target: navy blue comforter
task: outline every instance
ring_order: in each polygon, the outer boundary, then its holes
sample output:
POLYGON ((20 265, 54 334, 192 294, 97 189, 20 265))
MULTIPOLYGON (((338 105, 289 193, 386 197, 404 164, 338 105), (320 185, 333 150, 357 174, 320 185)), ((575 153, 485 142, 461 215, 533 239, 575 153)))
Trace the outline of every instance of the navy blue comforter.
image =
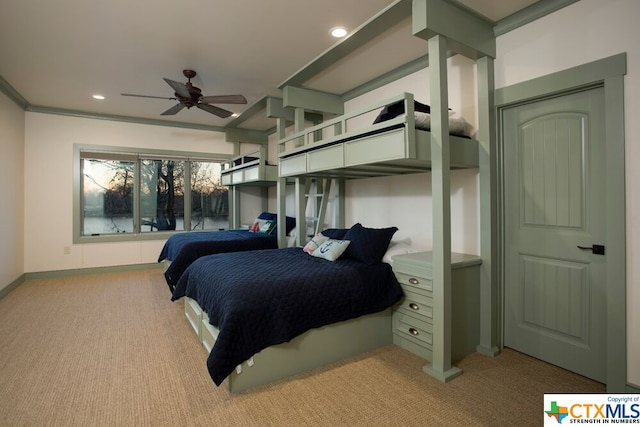
POLYGON ((383 263, 368 265, 354 259, 343 259, 333 262, 311 256, 298 248, 279 249, 218 254, 198 258, 183 274, 174 290, 172 300, 187 296, 194 299, 208 313, 211 324, 219 327, 219 334, 207 361, 208 369, 213 381, 218 385, 241 363, 266 347, 285 342, 310 329, 384 310, 398 301, 403 294, 389 264, 383 263))
POLYGON ((277 237, 273 235, 251 232, 247 230, 225 230, 221 231, 205 231, 181 233, 172 235, 165 244, 158 258, 158 263, 167 258, 171 263, 164 274, 169 287, 172 291, 184 271, 197 259, 203 256, 219 253, 278 248, 277 237))

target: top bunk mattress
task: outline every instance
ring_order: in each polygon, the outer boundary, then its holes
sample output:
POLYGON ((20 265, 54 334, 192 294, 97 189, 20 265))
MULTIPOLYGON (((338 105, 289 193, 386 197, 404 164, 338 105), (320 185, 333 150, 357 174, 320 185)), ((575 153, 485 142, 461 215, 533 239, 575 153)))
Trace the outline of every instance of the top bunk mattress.
MULTIPOLYGON (((279 141, 280 149, 279 170, 280 176, 315 176, 353 178, 389 175, 420 172, 431 169, 432 154, 431 143, 433 143, 430 130, 430 114, 423 111, 425 106, 414 101, 411 94, 407 93, 367 108, 323 123, 279 141), (372 125, 352 130, 348 129, 348 122, 380 108, 384 108, 372 125), (317 135, 327 133, 327 128, 335 128, 334 135, 318 138, 317 135), (395 105, 403 108, 388 108, 395 105)), ((461 116, 449 113, 449 123, 452 133, 449 137, 450 143, 450 160, 452 169, 478 167, 478 158, 479 146, 477 141, 469 137, 471 128, 461 116)))

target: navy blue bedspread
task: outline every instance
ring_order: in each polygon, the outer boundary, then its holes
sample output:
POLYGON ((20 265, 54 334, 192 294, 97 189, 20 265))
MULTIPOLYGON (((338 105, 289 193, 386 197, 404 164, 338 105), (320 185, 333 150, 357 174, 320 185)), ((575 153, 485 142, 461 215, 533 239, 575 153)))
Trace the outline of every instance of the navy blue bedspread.
POLYGON ((187 296, 196 300, 209 316, 210 323, 218 327, 219 334, 207 361, 208 369, 215 384, 220 385, 236 366, 268 346, 285 342, 310 329, 380 311, 390 307, 402 297, 402 291, 388 263, 369 265, 353 259, 343 259, 333 262, 311 256, 297 247, 279 249, 218 254, 203 257, 194 262, 183 274, 174 290, 172 300, 187 296))
POLYGON ((184 271, 197 259, 203 256, 219 253, 266 249, 273 249, 278 247, 276 236, 262 233, 257 233, 246 230, 224 230, 220 231, 205 231, 174 234, 166 242, 158 258, 158 263, 167 258, 171 263, 164 274, 169 287, 172 291, 184 271))

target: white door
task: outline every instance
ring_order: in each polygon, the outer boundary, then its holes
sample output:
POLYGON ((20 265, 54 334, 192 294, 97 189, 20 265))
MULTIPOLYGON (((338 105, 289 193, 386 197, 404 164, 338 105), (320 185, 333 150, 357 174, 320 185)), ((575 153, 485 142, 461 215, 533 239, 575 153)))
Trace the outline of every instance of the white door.
POLYGON ((504 342, 506 346, 601 382, 606 382, 606 265, 604 193, 605 161, 604 120, 604 88, 596 88, 503 110, 505 242, 505 285, 504 342))

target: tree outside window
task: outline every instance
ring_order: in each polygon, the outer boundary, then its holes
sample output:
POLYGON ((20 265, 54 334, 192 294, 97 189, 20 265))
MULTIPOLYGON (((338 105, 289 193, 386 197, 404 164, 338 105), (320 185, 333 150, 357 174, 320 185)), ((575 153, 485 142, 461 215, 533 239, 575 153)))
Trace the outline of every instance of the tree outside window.
POLYGON ((119 155, 100 153, 80 152, 80 159, 80 236, 150 234, 161 231, 212 230, 228 228, 228 189, 221 184, 221 162, 213 160, 190 160, 186 158, 156 158, 152 155, 119 155))

